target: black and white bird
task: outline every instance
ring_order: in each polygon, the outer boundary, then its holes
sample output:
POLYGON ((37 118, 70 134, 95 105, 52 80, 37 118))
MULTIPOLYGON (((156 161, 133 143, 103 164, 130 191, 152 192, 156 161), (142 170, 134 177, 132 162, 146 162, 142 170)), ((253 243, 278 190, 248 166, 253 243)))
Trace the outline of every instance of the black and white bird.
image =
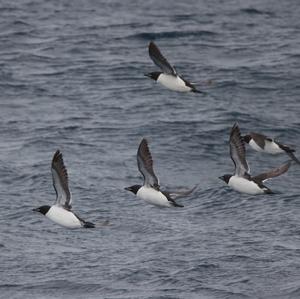
POLYGON ((167 88, 174 91, 183 92, 188 92, 203 93, 196 88, 193 84, 184 79, 183 77, 179 76, 174 66, 171 66, 167 59, 163 56, 158 48, 154 42, 149 42, 149 55, 152 60, 162 71, 158 72, 152 72, 144 75, 158 82, 167 88))
POLYGON ((262 134, 252 132, 242 137, 244 138, 242 139, 247 143, 248 143, 251 148, 259 152, 262 152, 274 155, 284 153, 286 154, 297 163, 300 164, 300 161, 296 158, 294 154, 295 150, 286 145, 280 143, 271 138, 268 137, 262 134))
POLYGON ((233 162, 235 166, 235 175, 226 174, 218 178, 223 180, 233 189, 239 192, 253 195, 267 193, 273 193, 270 189, 263 184, 267 180, 280 175, 284 173, 290 168, 291 162, 289 161, 279 167, 252 177, 250 174, 250 170, 246 158, 245 144, 243 139, 240 133, 240 130, 237 124, 234 124, 231 131, 230 138, 230 155, 233 162))
POLYGON ((96 226, 92 223, 84 220, 71 211, 72 205, 72 199, 68 184, 68 177, 67 170, 64 164, 62 154, 58 149, 54 155, 52 161, 51 169, 53 181, 53 185, 56 192, 56 200, 55 204, 51 206, 47 205, 42 206, 32 210, 38 212, 39 212, 46 216, 49 219, 63 227, 70 228, 78 228, 82 227, 87 228, 93 228, 96 226))
MULTIPOLYGON (((144 185, 133 185, 124 189, 134 193, 138 198, 143 200, 149 203, 157 206, 166 207, 183 207, 183 205, 177 204, 173 198, 172 199, 173 194, 160 190, 159 181, 153 170, 153 162, 151 154, 149 149, 147 139, 142 139, 137 152, 137 160, 138 168, 144 178, 144 185)), ((189 191, 175 194, 175 196, 180 197, 188 195, 193 192, 194 188, 189 191)))

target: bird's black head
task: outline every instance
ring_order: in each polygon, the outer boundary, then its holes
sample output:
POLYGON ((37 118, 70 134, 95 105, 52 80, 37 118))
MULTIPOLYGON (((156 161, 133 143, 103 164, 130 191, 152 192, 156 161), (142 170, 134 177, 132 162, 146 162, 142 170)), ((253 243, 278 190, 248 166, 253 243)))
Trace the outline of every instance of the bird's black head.
POLYGON ((137 194, 138 190, 143 186, 140 185, 135 185, 128 187, 124 188, 125 190, 130 191, 135 194, 137 194))
POLYGON ((246 135, 242 137, 244 141, 245 142, 249 144, 250 140, 251 140, 251 136, 250 135, 246 135))
POLYGON ((162 75, 162 72, 150 72, 152 73, 148 73, 144 75, 156 81, 158 78, 161 73, 162 75))
POLYGON ((38 208, 33 209, 33 211, 42 213, 44 215, 48 212, 51 207, 47 205, 43 205, 45 206, 42 206, 38 208))
POLYGON ((219 177, 219 179, 223 180, 224 182, 228 184, 229 181, 232 176, 233 175, 227 174, 224 175, 219 177))

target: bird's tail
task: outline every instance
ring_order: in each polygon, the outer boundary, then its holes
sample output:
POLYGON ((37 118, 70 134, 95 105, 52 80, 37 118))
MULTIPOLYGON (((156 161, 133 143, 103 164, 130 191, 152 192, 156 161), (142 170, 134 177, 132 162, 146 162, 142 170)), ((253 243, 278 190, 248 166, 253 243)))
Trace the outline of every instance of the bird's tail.
POLYGON ((191 90, 192 92, 197 93, 206 94, 206 93, 195 88, 191 90))
POLYGON ((264 190, 263 188, 265 194, 275 194, 275 192, 274 192, 270 189, 266 187, 264 187, 264 190))
POLYGON ((83 225, 84 228, 95 228, 95 224, 90 222, 86 222, 86 220, 83 225))
POLYGON ((174 201, 173 200, 172 205, 175 207, 185 207, 183 205, 179 204, 174 201))

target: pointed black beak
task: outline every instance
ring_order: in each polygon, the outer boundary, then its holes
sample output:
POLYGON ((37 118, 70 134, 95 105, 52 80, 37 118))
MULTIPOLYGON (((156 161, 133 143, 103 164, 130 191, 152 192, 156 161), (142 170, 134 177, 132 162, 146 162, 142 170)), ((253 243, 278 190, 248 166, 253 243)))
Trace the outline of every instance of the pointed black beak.
POLYGON ((143 75, 150 78, 151 78, 151 74, 150 73, 146 73, 146 74, 143 75))
POLYGON ((218 178, 224 181, 224 177, 223 176, 221 176, 219 177, 218 178))
POLYGON ((131 188, 129 187, 125 187, 124 190, 131 191, 131 188))
POLYGON ((36 208, 32 209, 32 211, 37 212, 39 212, 39 208, 36 208))

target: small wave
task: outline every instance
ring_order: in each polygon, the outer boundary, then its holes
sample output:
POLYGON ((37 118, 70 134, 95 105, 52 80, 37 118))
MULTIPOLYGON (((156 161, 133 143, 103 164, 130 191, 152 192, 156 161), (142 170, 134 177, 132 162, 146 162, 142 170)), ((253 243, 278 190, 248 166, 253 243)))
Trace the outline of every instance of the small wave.
POLYGON ((300 287, 299 287, 294 290, 289 292, 289 297, 287 298, 291 299, 296 298, 294 299, 300 298, 300 287))
POLYGON ((294 54, 287 54, 287 56, 291 57, 289 58, 294 58, 299 59, 300 58, 300 54, 296 53, 292 53, 294 54))
POLYGON ((145 32, 136 34, 129 37, 130 38, 136 38, 144 40, 153 40, 162 38, 165 39, 172 39, 174 38, 191 36, 198 37, 210 37, 215 36, 218 34, 212 31, 202 30, 198 30, 200 31, 176 31, 156 32, 158 33, 152 32, 147 33, 145 32))
POLYGON ((12 24, 18 26, 29 26, 31 25, 23 21, 19 20, 15 20, 12 24))
POLYGON ((273 16, 274 14, 274 13, 266 11, 259 10, 255 8, 244 8, 240 10, 241 12, 253 15, 266 15, 273 16))
POLYGON ((178 15, 173 15, 175 16, 171 17, 172 20, 177 21, 181 21, 188 20, 188 21, 192 19, 192 18, 196 18, 199 16, 196 14, 176 14, 178 15))
POLYGON ((15 7, 9 6, 11 7, 6 6, 8 7, 2 7, 0 8, 0 12, 11 12, 20 10, 20 8, 16 6, 15 7))
POLYGON ((37 284, 28 284, 24 285, 18 284, 4 284, 0 285, 0 289, 5 289, 3 290, 12 289, 17 290, 22 292, 28 295, 29 291, 31 296, 32 295, 42 292, 47 298, 48 292, 52 291, 51 292, 53 296, 53 290, 58 293, 73 294, 82 294, 87 293, 94 292, 102 288, 102 286, 98 284, 87 283, 76 283, 65 280, 51 280, 43 283, 37 284))

